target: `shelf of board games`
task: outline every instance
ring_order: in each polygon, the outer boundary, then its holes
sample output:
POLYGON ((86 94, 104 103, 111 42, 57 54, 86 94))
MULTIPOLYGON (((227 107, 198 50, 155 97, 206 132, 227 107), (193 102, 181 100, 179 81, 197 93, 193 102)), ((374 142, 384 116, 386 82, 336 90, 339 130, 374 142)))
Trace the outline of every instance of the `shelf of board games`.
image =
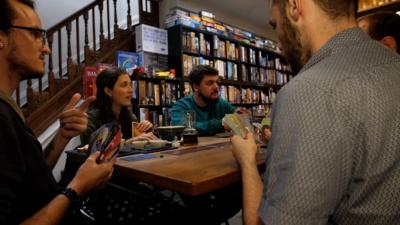
POLYGON ((226 98, 231 103, 240 106, 249 107, 255 105, 269 105, 272 101, 271 93, 276 94, 278 90, 292 78, 292 72, 282 56, 278 52, 268 49, 258 47, 241 40, 237 40, 231 37, 217 34, 201 29, 197 29, 183 25, 178 25, 168 28, 169 56, 168 54, 169 67, 175 69, 177 78, 182 78, 183 95, 191 94, 188 75, 194 65, 203 64, 213 66, 219 71, 220 81, 220 93, 222 98, 226 98))

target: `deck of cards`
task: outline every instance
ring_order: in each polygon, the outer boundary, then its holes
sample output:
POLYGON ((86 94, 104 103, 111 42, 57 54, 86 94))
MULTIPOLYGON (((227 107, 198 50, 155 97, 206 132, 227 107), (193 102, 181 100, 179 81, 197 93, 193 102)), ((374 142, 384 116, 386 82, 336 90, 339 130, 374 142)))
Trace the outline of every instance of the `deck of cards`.
POLYGON ((114 158, 117 154, 120 148, 122 137, 121 127, 115 122, 108 123, 103 125, 91 135, 90 143, 89 146, 89 150, 93 153, 97 151, 102 152, 98 159, 98 162, 108 161, 114 158))
MULTIPOLYGON (((248 132, 253 132, 251 133, 255 134, 254 128, 251 122, 251 119, 249 115, 244 113, 238 114, 240 113, 234 113, 232 114, 226 114, 222 120, 222 122, 228 126, 233 132, 235 134, 243 138, 245 138, 246 137, 248 132)), ((256 135, 253 136, 257 139, 256 135)))

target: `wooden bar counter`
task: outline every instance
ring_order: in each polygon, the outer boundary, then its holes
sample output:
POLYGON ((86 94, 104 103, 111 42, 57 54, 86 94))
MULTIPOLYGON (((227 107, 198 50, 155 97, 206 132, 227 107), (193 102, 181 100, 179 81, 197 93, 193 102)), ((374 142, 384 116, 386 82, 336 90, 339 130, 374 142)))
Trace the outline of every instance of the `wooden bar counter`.
MULTIPOLYGON (((237 182, 241 179, 240 169, 231 152, 232 147, 229 138, 200 137, 198 145, 183 147, 168 151, 152 153, 157 157, 138 161, 129 161, 123 160, 123 157, 118 159, 115 166, 115 171, 116 175, 133 179, 134 180, 141 181, 167 189, 192 196, 196 196, 216 190, 237 182)), ((257 154, 258 167, 260 171, 264 171, 265 154, 257 154)))

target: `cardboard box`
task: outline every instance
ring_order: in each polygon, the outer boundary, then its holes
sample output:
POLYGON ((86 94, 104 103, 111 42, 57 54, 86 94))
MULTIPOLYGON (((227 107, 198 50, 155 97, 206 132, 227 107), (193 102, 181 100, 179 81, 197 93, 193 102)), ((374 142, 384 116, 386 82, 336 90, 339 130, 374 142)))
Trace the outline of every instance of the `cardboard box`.
POLYGON ((165 55, 168 55, 168 35, 167 30, 162 29, 143 24, 136 26, 135 30, 136 34, 136 51, 140 51, 165 55))

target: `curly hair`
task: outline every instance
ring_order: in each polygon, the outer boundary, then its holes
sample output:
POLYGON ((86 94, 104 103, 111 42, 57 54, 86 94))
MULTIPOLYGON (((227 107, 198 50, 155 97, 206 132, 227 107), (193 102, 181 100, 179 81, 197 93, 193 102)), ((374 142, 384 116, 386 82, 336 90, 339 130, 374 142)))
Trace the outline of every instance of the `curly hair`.
POLYGON ((194 67, 190 73, 189 76, 189 80, 191 85, 195 84, 199 85, 205 75, 213 75, 218 76, 218 70, 210 66, 206 65, 199 65, 195 67, 194 67))

